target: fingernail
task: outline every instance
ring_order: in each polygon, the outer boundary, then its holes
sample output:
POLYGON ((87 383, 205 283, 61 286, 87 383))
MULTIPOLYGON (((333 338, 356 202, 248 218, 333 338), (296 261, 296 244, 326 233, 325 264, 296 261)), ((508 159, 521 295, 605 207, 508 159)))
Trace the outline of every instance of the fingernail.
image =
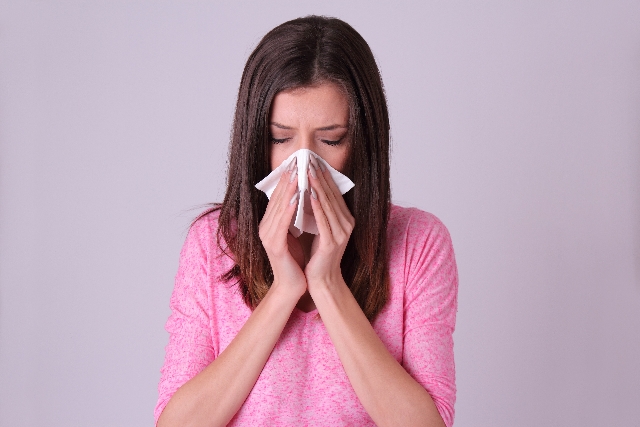
POLYGON ((289 180, 290 183, 294 181, 297 175, 297 170, 298 172, 297 165, 291 172, 289 180))
POLYGON ((311 155, 310 158, 310 160, 313 165, 316 169, 319 167, 318 164, 318 162, 316 158, 314 157, 316 156, 311 155))
POLYGON ((319 161, 320 168, 322 172, 326 171, 326 168, 323 163, 319 161))
POLYGON ((317 199, 317 195, 314 189, 312 187, 311 190, 311 195, 316 201, 317 199))
POLYGON ((299 192, 296 192, 290 201, 290 205, 294 204, 298 197, 299 196, 299 192))
POLYGON ((297 159, 295 156, 291 161, 287 168, 287 171, 291 171, 296 163, 297 159))
POLYGON ((309 163, 309 171, 310 171, 313 178, 317 178, 316 170, 312 163, 309 163))

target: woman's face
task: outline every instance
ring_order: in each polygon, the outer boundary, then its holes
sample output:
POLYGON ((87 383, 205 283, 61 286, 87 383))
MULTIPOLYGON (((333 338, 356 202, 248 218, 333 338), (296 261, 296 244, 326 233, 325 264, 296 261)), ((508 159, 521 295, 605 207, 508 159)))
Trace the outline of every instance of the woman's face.
POLYGON ((337 170, 344 173, 349 152, 350 142, 348 138, 349 107, 348 100, 338 86, 332 83, 325 83, 315 86, 299 88, 280 92, 276 95, 272 104, 269 127, 271 143, 270 150, 270 166, 272 171, 298 149, 309 149, 321 157, 337 170))

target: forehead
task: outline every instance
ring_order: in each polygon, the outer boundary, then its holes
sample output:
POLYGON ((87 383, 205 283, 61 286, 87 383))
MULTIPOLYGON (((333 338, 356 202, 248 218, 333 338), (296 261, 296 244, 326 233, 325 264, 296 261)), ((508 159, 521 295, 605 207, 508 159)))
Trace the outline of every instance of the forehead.
POLYGON ((300 122, 312 122, 325 125, 332 124, 346 125, 349 118, 349 105, 348 100, 343 91, 339 86, 333 83, 325 83, 315 86, 303 87, 279 92, 275 97, 272 104, 270 120, 289 126, 304 124, 300 122))

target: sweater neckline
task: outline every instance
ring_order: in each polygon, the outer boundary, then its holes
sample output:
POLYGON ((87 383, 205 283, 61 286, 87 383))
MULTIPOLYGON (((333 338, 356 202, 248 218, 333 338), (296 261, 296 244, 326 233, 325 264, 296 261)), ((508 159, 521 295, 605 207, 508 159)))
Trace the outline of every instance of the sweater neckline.
POLYGON ((302 311, 302 310, 297 307, 294 307, 292 314, 294 314, 299 317, 306 319, 304 320, 309 320, 314 317, 318 314, 318 312, 317 308, 311 311, 307 312, 302 311))

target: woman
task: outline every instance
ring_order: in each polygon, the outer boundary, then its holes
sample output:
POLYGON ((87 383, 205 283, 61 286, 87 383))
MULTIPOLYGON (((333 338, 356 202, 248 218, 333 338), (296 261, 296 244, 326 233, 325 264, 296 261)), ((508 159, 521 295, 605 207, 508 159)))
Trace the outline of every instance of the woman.
POLYGON ((289 425, 452 425, 455 388, 452 336, 457 306, 457 272, 449 234, 438 218, 421 211, 391 206, 389 176, 389 124, 385 97, 378 69, 368 45, 354 29, 340 20, 313 16, 286 22, 266 34, 249 58, 241 80, 231 141, 228 184, 224 203, 194 221, 182 251, 166 329, 171 334, 159 387, 160 396, 155 413, 158 426, 289 425), (292 163, 282 175, 269 200, 254 186, 299 149, 308 149, 356 184, 343 198, 322 161, 312 159, 308 170, 300 170, 292 163), (287 231, 297 207, 296 198, 307 197, 320 234, 303 233, 297 238, 287 231), (307 174, 311 191, 307 195, 298 193, 297 174, 307 174))

